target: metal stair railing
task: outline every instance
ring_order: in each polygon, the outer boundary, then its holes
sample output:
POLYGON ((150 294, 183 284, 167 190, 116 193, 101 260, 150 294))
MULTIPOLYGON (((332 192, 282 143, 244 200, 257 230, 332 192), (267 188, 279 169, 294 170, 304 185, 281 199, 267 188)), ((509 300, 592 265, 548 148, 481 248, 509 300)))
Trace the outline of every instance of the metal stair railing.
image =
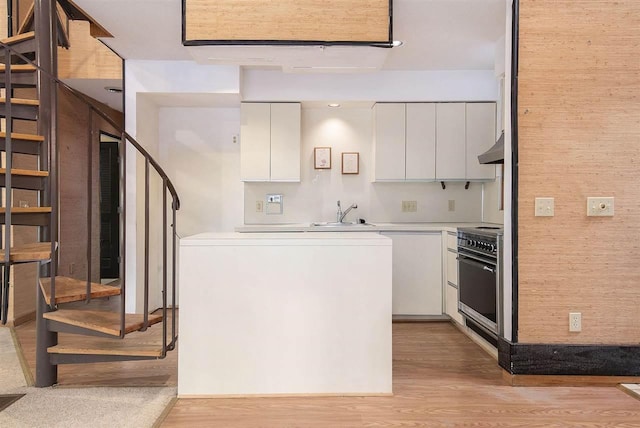
MULTIPOLYGON (((155 159, 130 135, 116 122, 98 106, 92 103, 86 95, 72 88, 8 45, 0 41, 0 48, 5 49, 6 65, 5 71, 7 92, 6 103, 6 142, 5 146, 6 158, 6 220, 4 277, 3 286, 8 283, 8 274, 10 262, 11 178, 11 124, 12 124, 10 91, 11 87, 11 56, 13 55, 33 66, 56 86, 70 93, 88 107, 90 113, 95 113, 121 133, 121 142, 119 146, 120 214, 120 265, 121 285, 120 338, 125 337, 125 301, 126 295, 125 264, 126 230, 125 226, 126 212, 126 161, 127 141, 144 157, 145 165, 144 183, 145 193, 145 209, 144 220, 145 224, 144 267, 144 322, 141 330, 145 330, 149 325, 149 296, 150 250, 149 246, 150 226, 150 173, 151 167, 162 181, 162 198, 163 204, 162 227, 162 269, 163 273, 162 286, 163 338, 162 357, 166 356, 166 351, 173 350, 177 341, 176 326, 176 291, 177 241, 176 214, 180 207, 180 201, 175 187, 165 172, 155 159), (172 302, 171 341, 167 344, 167 318, 168 270, 171 266, 171 290, 172 302), (170 226, 167 217, 167 191, 171 197, 171 206, 172 216, 170 226), (172 251, 170 265, 168 259, 168 241, 167 232, 171 227, 172 251)), ((55 307, 55 279, 52 274, 51 283, 51 308, 55 307)), ((90 300, 91 285, 90 278, 91 267, 88 259, 87 295, 90 300)), ((91 185, 89 185, 88 221, 90 226, 92 205, 91 200, 91 185)), ((91 235, 89 226, 87 241, 87 253, 90 258, 91 235)), ((56 244, 52 241, 52 259, 56 244)), ((58 215, 52 211, 52 219, 58 215)), ((50 168, 57 167, 50 164, 50 168)), ((3 309, 2 314, 7 315, 3 309)))

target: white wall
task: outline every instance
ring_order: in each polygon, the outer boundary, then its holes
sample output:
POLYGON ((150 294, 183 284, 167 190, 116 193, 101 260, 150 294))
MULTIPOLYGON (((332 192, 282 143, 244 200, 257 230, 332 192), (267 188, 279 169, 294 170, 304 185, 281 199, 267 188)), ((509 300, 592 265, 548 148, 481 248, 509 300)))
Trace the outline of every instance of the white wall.
POLYGON ((340 199, 344 207, 357 202, 358 209, 349 214, 345 220, 352 220, 358 217, 374 223, 389 222, 412 222, 481 221, 482 183, 471 183, 469 190, 464 190, 464 183, 447 183, 447 190, 442 190, 440 183, 371 183, 372 169, 372 136, 373 118, 371 108, 302 108, 301 183, 244 183, 245 223, 306 223, 314 221, 335 221, 336 201, 340 199), (255 212, 256 200, 264 201, 266 193, 280 193, 284 195, 284 215, 270 215, 255 212), (313 165, 313 149, 317 146, 332 146, 332 170, 314 170, 313 165), (341 175, 341 152, 360 152, 360 175, 341 175), (414 213, 401 213, 401 200, 414 200, 418 202, 418 211, 414 213), (456 211, 448 212, 448 200, 455 200, 456 211))
MULTIPOLYGON (((159 124, 158 120, 159 108, 153 97, 158 94, 179 96, 183 101, 190 94, 240 94, 240 75, 238 66, 203 66, 190 61, 170 61, 126 60, 125 65, 125 130, 137 140, 156 159, 159 152, 159 124)), ((126 255, 125 260, 127 292, 126 297, 126 311, 140 313, 143 306, 144 248, 144 166, 133 147, 129 146, 127 151, 126 234, 126 255)), ((151 307, 157 306, 161 299, 157 286, 163 270, 160 264, 162 254, 157 251, 162 231, 156 227, 162 219, 161 194, 155 192, 151 202, 153 235, 151 239, 154 251, 150 263, 152 268, 150 285, 154 288, 150 296, 151 307)), ((152 189, 158 190, 159 184, 155 179, 152 183, 152 189)))
POLYGON ((178 212, 177 227, 180 236, 187 236, 206 231, 221 232, 232 232, 236 226, 242 223, 243 209, 243 185, 240 179, 240 147, 239 138, 235 144, 232 137, 238 136, 240 127, 240 108, 160 108, 159 114, 160 132, 160 154, 159 161, 172 180, 181 199, 181 208, 178 212))

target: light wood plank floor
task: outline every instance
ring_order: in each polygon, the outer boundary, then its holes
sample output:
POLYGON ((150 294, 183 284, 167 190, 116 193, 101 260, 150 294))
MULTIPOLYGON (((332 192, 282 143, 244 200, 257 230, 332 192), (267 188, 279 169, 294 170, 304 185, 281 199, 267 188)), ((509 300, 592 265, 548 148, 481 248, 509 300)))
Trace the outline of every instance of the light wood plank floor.
MULTIPOLYGON (((60 365, 58 369, 58 386, 177 386, 177 350, 168 352, 165 359, 103 363, 60 365)), ((33 375, 35 378, 35 321, 31 321, 15 328, 24 356, 33 375)), ((145 332, 137 332, 129 334, 123 340, 135 343, 147 343, 160 342, 162 337, 162 324, 152 326, 145 332)), ((91 303, 92 309, 111 310, 116 310, 119 297, 106 300, 97 300, 91 303)), ((59 343, 76 344, 80 345, 87 336, 59 333, 59 343)), ((80 302, 67 305, 65 307, 83 307, 84 303, 80 302)), ((169 323, 169 334, 171 328, 169 323)))
POLYGON ((640 427, 640 402, 614 387, 510 387, 502 381, 501 372, 495 361, 449 323, 410 323, 393 325, 394 355, 394 397, 278 398, 193 399, 178 399, 161 426, 163 427, 421 427, 640 427))

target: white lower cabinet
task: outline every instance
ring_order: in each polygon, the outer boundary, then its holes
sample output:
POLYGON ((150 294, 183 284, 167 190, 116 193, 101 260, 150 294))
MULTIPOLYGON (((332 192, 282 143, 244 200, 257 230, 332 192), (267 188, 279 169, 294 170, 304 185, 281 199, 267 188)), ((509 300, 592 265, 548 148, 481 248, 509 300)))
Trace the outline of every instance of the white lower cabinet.
POLYGON ((446 275, 444 283, 445 295, 445 313, 451 317, 457 323, 464 325, 464 320, 458 311, 458 287, 457 289, 458 280, 457 239, 455 234, 451 232, 447 232, 447 247, 445 248, 446 254, 446 275))
POLYGON ((463 325, 464 321, 462 316, 458 311, 457 305, 458 303, 458 289, 450 284, 446 284, 446 297, 445 295, 446 302, 446 314, 448 315, 456 322, 463 325))
POLYGON ((442 234, 438 232, 383 232, 382 234, 391 238, 393 243, 392 281, 393 285, 392 311, 393 315, 443 315, 442 265, 442 234))

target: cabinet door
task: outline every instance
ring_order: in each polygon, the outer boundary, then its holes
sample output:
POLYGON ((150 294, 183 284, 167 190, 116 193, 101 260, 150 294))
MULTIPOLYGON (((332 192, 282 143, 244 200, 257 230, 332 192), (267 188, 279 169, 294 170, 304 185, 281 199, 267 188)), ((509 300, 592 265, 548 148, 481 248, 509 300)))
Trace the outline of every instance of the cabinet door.
POLYGON ((285 181, 300 182, 300 168, 301 160, 300 153, 301 131, 300 127, 301 121, 301 112, 299 103, 273 103, 271 107, 271 172, 270 177, 271 181, 285 181))
POLYGON ((241 128, 240 132, 241 146, 240 152, 241 168, 241 180, 246 181, 269 181, 270 175, 270 104, 266 103, 241 103, 241 128))
POLYGON ((406 107, 406 180, 435 180, 436 127, 436 108, 434 103, 408 103, 406 107))
POLYGON ((458 289, 448 284, 445 286, 446 290, 446 314, 450 316, 453 320, 460 324, 464 325, 464 321, 462 315, 458 311, 458 289))
POLYGON ((387 180, 405 180, 405 104, 399 103, 384 103, 374 105, 374 147, 375 169, 374 179, 382 181, 387 180))
POLYGON ((383 234, 392 238, 393 243, 392 280, 393 288, 392 311, 394 315, 443 315, 442 299, 442 238, 440 233, 430 233, 388 232, 383 234))
POLYGON ((454 251, 447 250, 447 282, 457 286, 458 282, 458 269, 457 252, 452 252, 454 251))
POLYGON ((439 103, 436 107, 436 180, 457 179, 466 179, 465 166, 466 166, 465 133, 465 103, 439 103))
POLYGON ((483 153, 494 145, 496 141, 495 129, 496 119, 496 108, 495 103, 466 103, 466 171, 467 179, 495 179, 495 165, 484 165, 479 163, 477 156, 483 153))

